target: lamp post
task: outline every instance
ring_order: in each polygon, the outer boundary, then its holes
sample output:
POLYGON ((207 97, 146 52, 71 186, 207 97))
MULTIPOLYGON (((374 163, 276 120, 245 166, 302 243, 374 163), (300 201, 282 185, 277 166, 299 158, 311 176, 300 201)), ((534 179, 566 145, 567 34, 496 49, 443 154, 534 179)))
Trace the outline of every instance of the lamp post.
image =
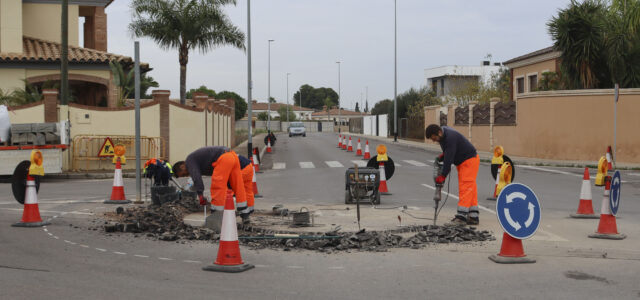
POLYGON ((338 64, 338 100, 338 124, 339 134, 341 131, 341 111, 340 107, 341 95, 341 90, 340 83, 341 85, 340 74, 340 68, 341 62, 339 61, 335 62, 338 64))
POLYGON ((271 43, 275 41, 275 40, 270 39, 269 41, 268 39, 268 96, 267 100, 268 104, 268 124, 267 122, 268 133, 270 133, 270 124, 271 116, 270 105, 271 101, 270 88, 270 49, 271 43))
POLYGON ((248 113, 248 141, 247 145, 248 149, 248 157, 252 157, 252 95, 252 83, 251 60, 251 41, 250 4, 250 0, 248 0, 247 3, 247 58, 248 74, 247 91, 248 113))
POLYGON ((286 75, 287 89, 287 96, 286 94, 287 100, 287 118, 286 118, 288 123, 289 121, 289 75, 291 75, 291 73, 287 73, 286 75))
POLYGON ((397 129, 397 73, 397 0, 394 0, 394 142, 397 142, 397 136, 398 138, 397 129))

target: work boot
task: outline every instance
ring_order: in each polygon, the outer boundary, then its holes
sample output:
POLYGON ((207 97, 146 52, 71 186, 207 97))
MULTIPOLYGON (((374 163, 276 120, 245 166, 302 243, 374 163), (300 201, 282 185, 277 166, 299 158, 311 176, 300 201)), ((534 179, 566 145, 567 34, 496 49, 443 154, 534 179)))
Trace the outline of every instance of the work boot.
POLYGON ((466 224, 469 225, 479 225, 479 217, 468 217, 466 224))
POLYGON ((457 215, 448 223, 446 223, 443 225, 452 227, 455 226, 463 226, 467 225, 467 221, 464 217, 457 215))
POLYGON ((251 213, 241 213, 240 216, 241 217, 243 226, 249 225, 250 224, 250 220, 249 215, 251 213))

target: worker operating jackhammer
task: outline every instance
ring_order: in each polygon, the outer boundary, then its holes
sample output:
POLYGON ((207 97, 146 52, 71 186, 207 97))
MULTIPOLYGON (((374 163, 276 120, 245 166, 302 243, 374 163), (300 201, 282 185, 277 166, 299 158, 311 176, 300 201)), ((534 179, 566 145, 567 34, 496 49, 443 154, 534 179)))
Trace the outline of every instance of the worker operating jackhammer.
POLYGON ((194 182, 193 189, 197 192, 200 205, 204 206, 207 205, 207 199, 203 196, 204 186, 202 179, 202 174, 211 174, 211 195, 212 199, 211 204, 213 223, 215 227, 221 227, 227 191, 227 184, 229 184, 236 197, 236 207, 244 223, 248 221, 249 215, 249 211, 247 204, 246 196, 240 161, 237 154, 233 151, 226 147, 215 146, 201 148, 188 155, 185 161, 176 162, 173 167, 176 177, 183 177, 190 176, 194 182))
POLYGON ((430 124, 425 131, 425 137, 435 142, 439 143, 443 152, 439 157, 443 164, 441 173, 436 178, 436 184, 443 185, 450 171, 452 162, 456 166, 458 173, 459 195, 459 200, 455 217, 451 220, 450 225, 479 225, 479 213, 477 197, 477 184, 476 180, 479 168, 479 157, 475 148, 463 135, 451 128, 445 126, 441 127, 435 124, 430 124))

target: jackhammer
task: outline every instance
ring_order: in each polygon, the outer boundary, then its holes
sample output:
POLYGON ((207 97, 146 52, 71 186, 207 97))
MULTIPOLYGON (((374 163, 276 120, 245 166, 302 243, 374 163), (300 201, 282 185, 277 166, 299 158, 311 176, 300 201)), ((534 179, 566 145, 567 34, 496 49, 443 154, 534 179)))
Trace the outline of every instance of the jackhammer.
POLYGON ((442 173, 443 164, 442 162, 437 156, 434 161, 434 163, 433 168, 434 166, 433 176, 435 187, 435 191, 433 199, 435 203, 434 209, 434 213, 433 224, 436 225, 436 222, 439 211, 439 203, 441 200, 441 196, 442 190, 444 183, 437 183, 436 178, 442 173))

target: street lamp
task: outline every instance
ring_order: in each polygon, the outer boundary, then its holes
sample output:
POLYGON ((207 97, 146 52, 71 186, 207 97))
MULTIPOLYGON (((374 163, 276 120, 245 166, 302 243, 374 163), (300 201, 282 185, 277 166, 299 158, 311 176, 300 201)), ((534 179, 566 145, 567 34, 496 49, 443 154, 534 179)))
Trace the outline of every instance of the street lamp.
POLYGON ((287 122, 289 122, 289 75, 291 75, 291 73, 287 73, 286 75, 287 87, 287 118, 287 122))
POLYGON ((275 40, 270 39, 269 41, 268 39, 268 96, 267 100, 268 104, 268 121, 267 126, 269 134, 270 132, 270 125, 271 115, 270 106, 271 100, 270 102, 271 97, 270 92, 270 49, 271 43, 275 41, 275 40))
POLYGON ((338 101, 338 122, 339 134, 341 131, 341 111, 340 106, 341 94, 341 90, 340 83, 341 85, 340 74, 340 68, 341 62, 339 61, 335 62, 338 64, 338 95, 339 93, 338 101))
POLYGON ((248 157, 252 157, 252 109, 252 90, 251 55, 251 26, 250 19, 251 21, 250 12, 250 0, 248 0, 247 3, 247 54, 248 78, 247 87, 248 117, 248 141, 247 145, 248 149, 248 157))
POLYGON ((394 142, 397 142, 397 136, 398 138, 397 129, 397 73, 397 0, 394 0, 394 142))

